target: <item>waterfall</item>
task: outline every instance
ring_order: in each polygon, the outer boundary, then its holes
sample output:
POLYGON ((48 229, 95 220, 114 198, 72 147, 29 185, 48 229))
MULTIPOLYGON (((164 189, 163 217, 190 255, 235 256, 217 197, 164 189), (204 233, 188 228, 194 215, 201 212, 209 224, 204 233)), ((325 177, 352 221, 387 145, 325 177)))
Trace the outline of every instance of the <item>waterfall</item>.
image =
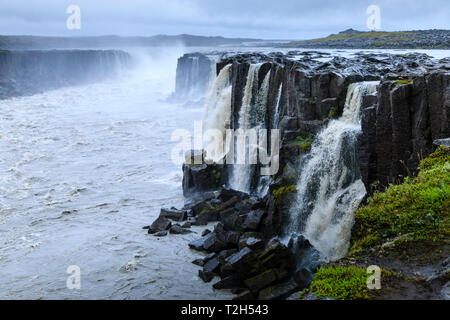
POLYGON ((283 87, 281 82, 278 90, 276 102, 274 115, 273 119, 272 128, 278 128, 279 117, 280 107, 281 96, 283 87))
MULTIPOLYGON (((232 86, 230 80, 231 63, 221 69, 212 86, 206 101, 206 105, 204 117, 204 129, 207 130, 213 129, 220 130, 222 134, 222 138, 225 134, 226 130, 230 128, 231 109, 231 100, 232 86)), ((208 157, 208 151, 206 156, 214 161, 217 161, 222 158, 223 154, 209 155, 208 157)), ((216 148, 223 150, 223 146, 221 145, 216 148)))
POLYGON ((311 148, 311 153, 301 160, 300 177, 297 186, 297 199, 290 211, 290 222, 287 230, 288 236, 292 233, 303 233, 316 248, 328 259, 333 260, 344 257, 348 250, 350 237, 354 214, 366 192, 364 185, 360 178, 358 158, 356 147, 357 137, 361 130, 360 119, 360 110, 363 96, 375 93, 378 82, 363 82, 349 85, 343 114, 339 119, 330 121, 327 127, 317 134, 311 148))
MULTIPOLYGON (((259 79, 258 75, 262 64, 252 64, 249 68, 240 111, 238 121, 238 128, 243 130, 252 129, 257 129, 266 128, 267 99, 269 87, 270 70, 266 75, 259 89, 258 88, 259 79)), ((246 162, 245 164, 235 162, 232 171, 230 182, 230 186, 234 189, 250 193, 252 179, 254 175, 256 167, 254 164, 250 164, 246 162)), ((256 158, 258 150, 256 143, 257 141, 252 142, 250 137, 248 147, 249 150, 248 159, 256 158)), ((245 161, 246 149, 243 142, 236 149, 237 160, 241 156, 245 161)))

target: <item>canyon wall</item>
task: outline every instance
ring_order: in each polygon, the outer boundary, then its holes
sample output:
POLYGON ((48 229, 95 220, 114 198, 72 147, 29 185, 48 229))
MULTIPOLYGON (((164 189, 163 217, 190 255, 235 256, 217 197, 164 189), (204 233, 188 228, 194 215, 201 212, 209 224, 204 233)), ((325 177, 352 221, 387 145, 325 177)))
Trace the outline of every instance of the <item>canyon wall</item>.
POLYGON ((47 90, 66 86, 75 85, 93 82, 112 77, 117 75, 123 67, 125 70, 131 63, 131 59, 130 55, 122 51, 110 50, 62 50, 40 51, 8 51, 0 50, 0 99, 16 96, 32 94, 47 90))

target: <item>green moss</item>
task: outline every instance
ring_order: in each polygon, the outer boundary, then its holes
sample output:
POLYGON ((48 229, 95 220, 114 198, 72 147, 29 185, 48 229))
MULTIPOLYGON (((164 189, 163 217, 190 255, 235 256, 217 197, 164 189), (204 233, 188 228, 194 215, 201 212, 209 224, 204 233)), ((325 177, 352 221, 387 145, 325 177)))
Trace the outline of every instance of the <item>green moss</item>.
MULTIPOLYGON (((314 276, 309 291, 320 297, 326 297, 340 300, 357 299, 372 299, 378 296, 378 290, 369 290, 367 286, 367 278, 372 275, 368 273, 366 268, 354 266, 327 265, 321 267, 314 276)), ((381 279, 383 281, 398 276, 393 272, 381 269, 381 279)))
POLYGON ((450 152, 448 148, 440 147, 437 151, 422 161, 419 166, 421 170, 416 178, 408 178, 400 185, 391 185, 384 193, 376 193, 373 198, 369 198, 367 205, 360 208, 355 215, 355 226, 352 233, 352 243, 351 254, 362 251, 368 248, 385 243, 397 238, 401 237, 403 242, 416 243, 421 242, 433 244, 434 247, 446 242, 450 234, 450 221, 449 217, 450 207, 450 152))
POLYGON ((297 190, 295 185, 289 185, 291 186, 287 186, 281 187, 273 191, 273 194, 275 198, 277 198, 282 195, 286 193, 293 192, 295 192, 297 190))
POLYGON ((311 147, 312 143, 310 142, 304 142, 299 144, 299 149, 300 153, 306 153, 310 151, 311 149, 311 147))
POLYGON ((405 80, 399 80, 394 83, 395 86, 402 85, 412 84, 413 82, 414 81, 407 79, 403 79, 405 80))
POLYGON ((297 299, 303 299, 303 297, 310 291, 308 290, 310 289, 306 288, 304 289, 299 293, 297 297, 299 298, 297 299))
POLYGON ((334 119, 338 117, 339 110, 338 106, 334 106, 334 108, 333 106, 329 112, 328 117, 330 119, 334 119))
POLYGON ((296 139, 297 142, 312 142, 314 139, 314 135, 311 133, 309 133, 307 137, 297 136, 296 139))

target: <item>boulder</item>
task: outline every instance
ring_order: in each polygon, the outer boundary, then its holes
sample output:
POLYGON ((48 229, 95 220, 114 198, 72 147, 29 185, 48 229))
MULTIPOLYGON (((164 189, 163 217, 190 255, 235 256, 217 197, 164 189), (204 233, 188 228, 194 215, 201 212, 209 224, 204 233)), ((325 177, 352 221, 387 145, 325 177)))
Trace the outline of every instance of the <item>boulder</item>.
POLYGON ((203 268, 203 272, 206 273, 215 273, 219 270, 220 264, 219 260, 216 258, 212 258, 204 264, 203 268))
POLYGON ((273 269, 269 269, 251 278, 244 280, 244 284, 255 294, 259 292, 262 289, 276 282, 278 278, 277 275, 276 271, 273 269))
POLYGON ((206 273, 202 270, 198 270, 200 271, 198 273, 200 278, 205 282, 209 282, 214 278, 214 274, 212 273, 206 273))
POLYGON ((176 224, 172 226, 169 231, 172 234, 184 234, 191 233, 193 232, 185 228, 178 224, 176 224))
POLYGON ((261 290, 258 295, 258 299, 263 300, 271 300, 282 299, 287 297, 294 292, 299 289, 299 287, 297 283, 292 279, 289 280, 289 281, 271 286, 261 290))
POLYGON ((234 275, 232 275, 223 278, 214 284, 213 287, 215 289, 230 289, 235 288, 241 285, 242 283, 238 276, 234 275))
POLYGON ((183 221, 187 219, 187 211, 185 210, 179 210, 173 207, 169 209, 167 208, 161 208, 160 212, 160 216, 169 219, 176 221, 183 221))
POLYGON ((154 236, 159 237, 167 236, 168 232, 167 230, 162 230, 164 231, 160 231, 153 234, 154 236))
POLYGON ((254 211, 249 212, 243 224, 242 228, 245 230, 250 231, 254 231, 258 229, 261 222, 266 211, 262 210, 256 210, 254 211))
POLYGON ((148 233, 152 234, 160 231, 168 230, 172 225, 172 223, 166 218, 160 216, 152 223, 148 230, 148 233))

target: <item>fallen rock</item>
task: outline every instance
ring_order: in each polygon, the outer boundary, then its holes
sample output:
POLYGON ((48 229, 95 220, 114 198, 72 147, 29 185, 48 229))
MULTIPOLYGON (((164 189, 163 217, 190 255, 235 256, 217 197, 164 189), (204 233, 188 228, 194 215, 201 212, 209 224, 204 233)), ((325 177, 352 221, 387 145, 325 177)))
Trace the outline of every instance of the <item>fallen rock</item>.
POLYGON ((268 287, 264 289, 259 292, 258 299, 263 300, 272 300, 281 299, 285 298, 294 292, 299 289, 299 287, 297 283, 292 279, 289 280, 289 281, 269 287, 268 287))
POLYGON ((252 231, 257 230, 260 224, 265 213, 265 211, 263 210, 257 210, 249 212, 243 224, 243 229, 246 230, 252 231))
POLYGON ((205 282, 209 282, 214 278, 214 274, 212 273, 206 273, 202 270, 199 270, 199 277, 205 282))
POLYGON ((204 265, 204 260, 202 259, 196 259, 192 261, 193 264, 203 267, 204 265))
POLYGON ((216 258, 214 258, 205 263, 205 264, 203 268, 203 272, 206 273, 215 273, 219 270, 220 264, 219 260, 216 258))
POLYGON ((151 234, 154 233, 161 231, 168 230, 172 225, 172 223, 166 218, 160 216, 155 220, 149 228, 147 232, 151 234))
POLYGON ((168 232, 167 230, 162 230, 164 231, 160 231, 153 234, 153 236, 160 237, 167 236, 168 232))
POLYGON ((172 234, 183 234, 192 233, 192 231, 188 230, 180 225, 178 224, 176 224, 172 226, 169 231, 172 234))
POLYGON ((167 208, 161 208, 160 212, 160 216, 169 219, 176 221, 183 221, 187 219, 187 211, 185 210, 179 210, 173 207, 169 209, 167 208))
POLYGON ((269 269, 251 278, 245 280, 244 282, 247 287, 254 293, 257 293, 262 289, 276 282, 278 278, 277 275, 276 271, 273 269, 269 269))
POLYGON ((247 290, 234 297, 233 300, 239 301, 246 300, 254 300, 254 295, 248 290, 247 290))
POLYGON ((231 289, 237 287, 239 287, 242 283, 242 282, 237 275, 232 275, 224 278, 223 278, 214 284, 213 287, 215 289, 231 289))

